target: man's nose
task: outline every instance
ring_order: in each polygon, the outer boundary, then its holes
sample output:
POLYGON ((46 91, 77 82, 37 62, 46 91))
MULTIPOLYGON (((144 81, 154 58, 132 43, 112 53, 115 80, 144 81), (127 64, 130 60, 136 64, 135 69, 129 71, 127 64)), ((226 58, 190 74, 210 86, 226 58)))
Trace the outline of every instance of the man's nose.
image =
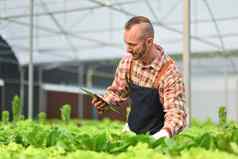
POLYGON ((128 46, 127 47, 127 51, 128 53, 132 53, 133 51, 133 49, 128 46))

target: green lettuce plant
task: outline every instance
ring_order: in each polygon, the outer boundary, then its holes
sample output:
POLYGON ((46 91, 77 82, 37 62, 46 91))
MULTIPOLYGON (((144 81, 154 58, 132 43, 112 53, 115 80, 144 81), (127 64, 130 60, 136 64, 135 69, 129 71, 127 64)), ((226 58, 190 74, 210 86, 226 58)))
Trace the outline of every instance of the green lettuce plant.
POLYGON ((45 124, 46 122, 46 113, 44 112, 40 112, 38 115, 38 119, 41 124, 45 124))
POLYGON ((68 123, 70 121, 71 111, 71 106, 69 104, 65 104, 65 106, 64 104, 60 110, 61 114, 61 119, 66 123, 68 123))
POLYGON ((2 121, 5 125, 6 124, 9 122, 9 112, 7 111, 3 111, 2 114, 2 121))
POLYGON ((22 108, 21 105, 21 101, 19 97, 20 96, 14 96, 12 103, 12 107, 13 119, 14 123, 15 122, 19 120, 20 120, 21 116, 21 112, 22 108))

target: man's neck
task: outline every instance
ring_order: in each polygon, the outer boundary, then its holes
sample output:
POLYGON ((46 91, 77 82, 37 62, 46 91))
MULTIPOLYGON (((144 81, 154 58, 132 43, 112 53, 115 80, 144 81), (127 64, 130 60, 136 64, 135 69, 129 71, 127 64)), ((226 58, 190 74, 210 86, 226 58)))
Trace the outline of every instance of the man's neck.
POLYGON ((148 50, 148 53, 147 51, 146 55, 142 61, 142 62, 144 65, 148 65, 151 64, 154 59, 155 59, 156 55, 155 56, 156 49, 154 45, 148 50))

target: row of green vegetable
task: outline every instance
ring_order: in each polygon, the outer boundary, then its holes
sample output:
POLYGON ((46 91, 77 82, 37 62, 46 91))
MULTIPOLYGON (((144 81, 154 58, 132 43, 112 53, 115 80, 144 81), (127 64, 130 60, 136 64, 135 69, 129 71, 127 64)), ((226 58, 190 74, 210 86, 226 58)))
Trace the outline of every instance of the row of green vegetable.
POLYGON ((9 114, 6 110, 2 112, 2 120, 0 124, 0 158, 10 159, 21 158, 56 158, 69 159, 80 158, 84 159, 93 158, 97 159, 102 158, 110 159, 115 158, 121 159, 136 158, 141 158, 145 159, 154 158, 171 159, 169 158, 186 159, 196 159, 238 158, 238 124, 232 121, 228 121, 226 115, 224 107, 220 108, 219 113, 219 123, 215 124, 210 119, 205 122, 200 122, 193 120, 192 126, 173 138, 162 138, 156 141, 148 135, 136 135, 132 133, 124 133, 121 131, 123 124, 119 122, 107 120, 97 121, 82 121, 70 119, 70 106, 66 105, 61 108, 61 121, 46 121, 46 113, 40 113, 37 120, 26 119, 21 115, 19 107, 19 98, 15 97, 13 103, 13 118, 11 122, 9 120, 9 114))

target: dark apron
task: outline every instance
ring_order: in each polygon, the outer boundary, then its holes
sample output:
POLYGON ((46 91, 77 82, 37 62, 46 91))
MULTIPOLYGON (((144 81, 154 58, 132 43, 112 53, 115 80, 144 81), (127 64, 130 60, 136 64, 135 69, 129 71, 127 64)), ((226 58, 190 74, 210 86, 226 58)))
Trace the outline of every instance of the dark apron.
MULTIPOLYGON (((162 103, 160 101, 160 97, 158 89, 152 88, 143 87, 133 84, 130 77, 132 68, 131 69, 130 67, 129 73, 129 77, 127 78, 129 94, 131 101, 131 110, 128 117, 128 123, 130 130, 138 134, 150 133, 151 135, 159 131, 164 125, 164 117, 165 115, 162 103)), ((132 67, 132 63, 131 62, 131 67, 132 67)), ((163 66, 162 71, 164 67, 163 66)))

